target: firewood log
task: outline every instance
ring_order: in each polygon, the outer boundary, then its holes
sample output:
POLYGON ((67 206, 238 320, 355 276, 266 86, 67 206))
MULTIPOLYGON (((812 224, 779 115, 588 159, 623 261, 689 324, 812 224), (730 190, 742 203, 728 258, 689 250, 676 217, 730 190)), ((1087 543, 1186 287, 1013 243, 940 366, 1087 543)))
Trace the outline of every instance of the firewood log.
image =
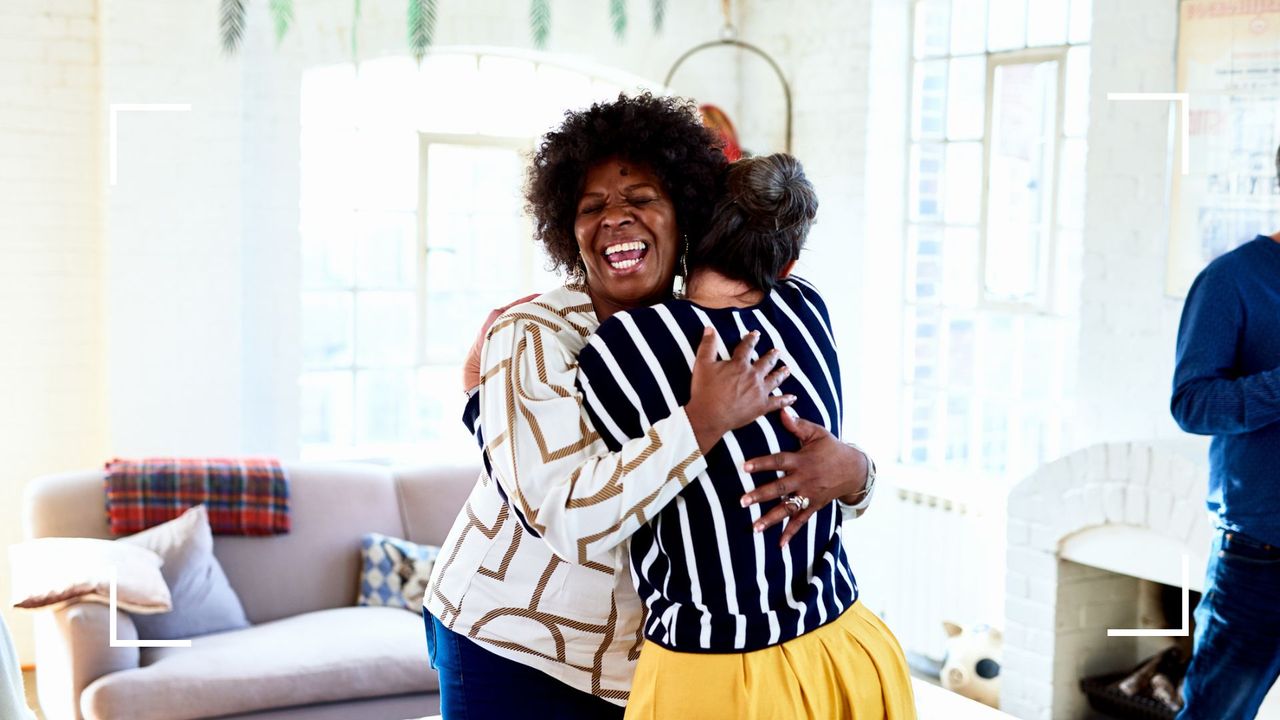
POLYGON ((1127 696, 1132 697, 1141 693, 1149 687, 1153 676, 1156 672, 1161 656, 1157 654, 1145 662, 1136 670, 1118 683, 1118 689, 1127 696))

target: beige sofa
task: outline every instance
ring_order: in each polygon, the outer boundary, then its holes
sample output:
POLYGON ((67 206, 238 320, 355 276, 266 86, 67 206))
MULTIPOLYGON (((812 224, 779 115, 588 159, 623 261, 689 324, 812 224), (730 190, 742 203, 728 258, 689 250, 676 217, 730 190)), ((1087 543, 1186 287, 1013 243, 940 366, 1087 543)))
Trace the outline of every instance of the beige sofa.
MULTIPOLYGON (((291 481, 292 533, 268 538, 216 536, 214 551, 244 606, 252 627, 195 638, 190 648, 110 648, 108 608, 87 602, 36 613, 36 674, 39 702, 48 720, 180 720, 192 718, 399 720, 438 713, 438 681, 428 662, 422 618, 403 609, 355 607, 361 537, 374 531, 427 544, 441 544, 475 481, 477 469, 468 467, 398 469, 356 464, 298 464, 285 466, 291 481)), ((27 537, 72 536, 110 538, 104 510, 103 472, 93 471, 38 478, 25 488, 24 529, 27 537)), ((118 612, 117 639, 138 638, 128 613, 118 612)))

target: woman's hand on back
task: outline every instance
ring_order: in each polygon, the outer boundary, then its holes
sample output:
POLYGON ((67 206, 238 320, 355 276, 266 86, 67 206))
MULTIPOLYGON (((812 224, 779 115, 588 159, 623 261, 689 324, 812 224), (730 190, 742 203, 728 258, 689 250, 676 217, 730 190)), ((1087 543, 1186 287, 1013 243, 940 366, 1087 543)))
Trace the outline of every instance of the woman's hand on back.
POLYGON ((796 401, 795 395, 772 395, 790 373, 785 367, 775 368, 779 354, 776 349, 770 350, 753 362, 749 358, 759 338, 759 332, 752 332, 739 342, 730 359, 723 361, 715 360, 716 334, 712 327, 704 330, 693 368, 690 400, 685 409, 700 449, 706 454, 727 432, 745 425, 767 413, 787 407, 796 401))
POLYGON ((746 461, 743 469, 751 473, 774 471, 782 472, 783 476, 742 496, 742 507, 795 495, 810 500, 806 508, 800 509, 785 502, 779 503, 757 521, 754 527, 758 533, 790 517, 779 542, 784 547, 810 517, 828 504, 840 498, 853 505, 865 493, 868 474, 868 458, 863 452, 842 442, 822 426, 783 412, 783 425, 801 442, 801 448, 793 452, 783 452, 746 461))
POLYGON ((516 300, 490 312, 481 327, 464 361, 463 368, 463 391, 469 393, 479 385, 481 376, 480 359, 483 344, 490 328, 497 319, 510 308, 538 297, 536 293, 516 300))

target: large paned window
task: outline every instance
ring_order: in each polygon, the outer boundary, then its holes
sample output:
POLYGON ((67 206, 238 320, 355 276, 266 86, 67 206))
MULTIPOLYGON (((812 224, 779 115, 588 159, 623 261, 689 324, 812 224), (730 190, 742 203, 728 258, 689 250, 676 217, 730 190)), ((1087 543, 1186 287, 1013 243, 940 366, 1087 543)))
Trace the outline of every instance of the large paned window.
POLYGON ((473 459, 475 449, 461 428, 461 363, 488 310, 526 294, 555 288, 561 281, 546 269, 546 258, 532 240, 521 191, 528 159, 537 137, 558 122, 564 112, 642 85, 633 79, 601 76, 521 57, 472 53, 442 53, 429 56, 421 66, 404 58, 313 70, 303 77, 301 195, 303 370, 300 378, 302 455, 307 459, 369 459, 406 462, 420 457, 473 459))
POLYGON ((918 0, 914 3, 905 257, 903 416, 900 462, 1012 482, 1061 450, 1064 403, 1071 351, 1083 213, 1085 140, 1088 118, 1090 0, 918 0))

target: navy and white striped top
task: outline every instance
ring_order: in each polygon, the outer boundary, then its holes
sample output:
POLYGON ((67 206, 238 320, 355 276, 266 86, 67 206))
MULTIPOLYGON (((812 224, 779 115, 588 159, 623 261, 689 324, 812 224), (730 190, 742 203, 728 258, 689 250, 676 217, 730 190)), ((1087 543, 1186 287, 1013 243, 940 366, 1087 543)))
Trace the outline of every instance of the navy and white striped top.
MULTIPOLYGON (((799 448, 799 444, 774 413, 728 434, 707 454, 707 469, 632 537, 630 553, 633 581, 647 608, 643 634, 651 641, 678 651, 745 652, 784 642, 833 620, 857 599, 858 589, 842 546, 839 509, 832 503, 818 511, 785 549, 779 547, 782 524, 757 535, 752 525, 776 503, 740 507, 741 494, 777 478, 776 472, 748 474, 740 470, 746 459, 799 448)), ((829 317, 824 302, 810 283, 791 277, 754 307, 711 309, 680 300, 620 313, 603 323, 579 355, 578 381, 593 423, 612 451, 689 402, 692 366, 704 326, 713 325, 722 341, 717 354, 725 359, 741 338, 754 329, 761 331, 757 354, 777 346, 790 373, 780 391, 798 396, 794 411, 839 436, 842 408, 839 369, 829 317)))

